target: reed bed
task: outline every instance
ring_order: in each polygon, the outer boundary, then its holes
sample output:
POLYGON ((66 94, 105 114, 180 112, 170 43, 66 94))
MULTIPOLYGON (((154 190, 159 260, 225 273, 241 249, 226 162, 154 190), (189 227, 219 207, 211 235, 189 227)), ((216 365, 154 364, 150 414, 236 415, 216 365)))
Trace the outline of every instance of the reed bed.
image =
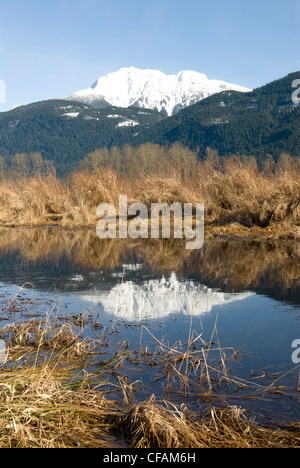
POLYGON ((212 408, 202 415, 191 413, 184 407, 179 409, 165 402, 160 404, 156 402, 154 395, 149 400, 130 408, 122 418, 120 423, 124 438, 131 441, 131 447, 142 448, 203 448, 286 448, 299 447, 300 440, 299 425, 294 425, 278 430, 260 427, 252 420, 247 418, 242 408, 230 407, 223 409, 212 408))
POLYGON ((0 371, 0 448, 55 448, 82 447, 92 448, 113 446, 113 439, 109 440, 107 428, 103 415, 117 411, 115 403, 107 400, 102 392, 91 391, 88 376, 84 374, 85 365, 99 347, 99 343, 92 343, 80 338, 70 324, 57 322, 51 324, 49 319, 45 321, 33 319, 27 322, 19 322, 6 325, 0 332, 8 347, 6 363, 0 371))
POLYGON ((81 384, 77 382, 76 387, 72 384, 73 368, 59 365, 51 360, 41 365, 33 367, 25 365, 11 370, 7 369, 1 371, 0 397, 0 448, 68 448, 81 447, 90 448, 113 447, 114 443, 113 438, 110 434, 110 429, 106 421, 107 415, 114 415, 118 409, 113 401, 108 401, 102 393, 90 390, 88 385, 82 380, 81 384))
POLYGON ((258 231, 269 236, 282 236, 299 240, 300 236, 300 202, 299 161, 283 154, 277 164, 273 163, 271 170, 266 161, 260 169, 253 159, 231 158, 222 160, 211 157, 204 161, 198 163, 188 177, 175 170, 160 174, 146 174, 137 171, 135 179, 127 177, 126 173, 118 172, 106 167, 89 172, 84 170, 71 174, 67 180, 59 180, 53 175, 46 177, 36 177, 25 180, 0 180, 0 223, 5 226, 57 225, 66 228, 95 227, 97 222, 96 209, 100 203, 111 203, 118 207, 119 194, 127 195, 129 203, 136 201, 144 203, 149 207, 154 203, 204 203, 206 227, 209 233, 250 235, 258 231))
MULTIPOLYGON (((300 427, 298 423, 280 428, 261 427, 239 407, 226 405, 222 407, 209 404, 201 413, 190 411, 185 404, 177 405, 165 400, 159 400, 154 394, 145 401, 135 401, 133 385, 124 376, 125 360, 132 361, 134 355, 139 364, 154 365, 172 367, 180 386, 186 390, 192 383, 191 374, 202 365, 201 375, 203 396, 207 395, 211 398, 217 381, 212 374, 218 374, 218 380, 228 379, 225 363, 225 351, 218 348, 212 350, 222 356, 219 369, 214 368, 209 360, 212 343, 202 342, 201 337, 191 334, 188 346, 167 346, 156 340, 157 347, 153 354, 141 346, 135 353, 122 346, 108 358, 99 361, 99 355, 106 354, 109 344, 104 333, 99 341, 83 338, 82 332, 85 321, 82 315, 71 322, 47 319, 12 322, 1 329, 0 335, 7 343, 8 351, 5 364, 0 368, 0 448, 7 448, 212 448, 283 448, 300 447, 300 427), (197 354, 192 347, 196 340, 200 340, 204 348, 197 354), (109 373, 116 375, 115 381, 106 379, 109 373)), ((216 327, 212 336, 216 340, 216 327)))

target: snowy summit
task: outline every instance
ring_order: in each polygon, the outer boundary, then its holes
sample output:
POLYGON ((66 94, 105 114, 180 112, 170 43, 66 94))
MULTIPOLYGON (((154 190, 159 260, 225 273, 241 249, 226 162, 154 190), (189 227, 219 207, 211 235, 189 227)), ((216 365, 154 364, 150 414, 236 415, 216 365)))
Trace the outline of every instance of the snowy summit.
POLYGON ((128 68, 123 68, 118 71, 99 78, 90 88, 72 94, 68 99, 92 105, 96 107, 104 107, 109 105, 126 108, 131 106, 156 110, 165 113, 170 116, 182 109, 214 94, 228 90, 233 90, 243 92, 252 91, 241 86, 218 80, 208 79, 206 75, 192 71, 182 71, 175 75, 168 75, 156 70, 142 70, 132 67, 128 68))

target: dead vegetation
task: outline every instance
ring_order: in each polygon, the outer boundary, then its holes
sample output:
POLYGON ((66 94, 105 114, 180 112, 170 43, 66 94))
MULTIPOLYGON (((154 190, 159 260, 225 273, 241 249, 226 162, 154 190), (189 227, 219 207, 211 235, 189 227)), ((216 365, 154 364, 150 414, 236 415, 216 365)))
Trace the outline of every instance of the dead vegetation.
POLYGON ((0 448, 55 448, 82 447, 89 448, 114 446, 113 438, 109 436, 109 427, 105 421, 108 414, 112 415, 117 412, 115 402, 107 401, 103 393, 90 390, 83 380, 73 388, 68 381, 72 379, 72 367, 60 366, 57 360, 49 360, 43 364, 33 367, 25 365, 14 369, 5 369, 1 370, 0 397, 0 448))
POLYGON ((276 235, 299 240, 300 232, 300 204, 299 161, 283 154, 277 163, 266 160, 259 169, 257 162, 250 158, 240 158, 234 157, 222 160, 213 153, 205 161, 194 163, 192 172, 168 168, 167 172, 149 173, 137 172, 134 178, 106 167, 96 168, 91 173, 84 170, 71 174, 68 181, 60 181, 53 175, 46 177, 36 177, 26 180, 1 180, 0 185, 0 199, 1 203, 0 222, 3 226, 19 226, 56 225, 67 228, 95 227, 97 222, 96 210, 98 205, 105 202, 114 204, 118 208, 119 195, 127 194, 129 203, 135 201, 145 203, 148 207, 153 203, 204 203, 206 227, 211 234, 223 235, 226 233, 243 236, 259 233, 272 237, 276 235))
POLYGON ((299 447, 300 439, 299 424, 279 430, 268 429, 256 425, 254 421, 248 419, 242 409, 237 407, 229 407, 225 409, 212 408, 201 416, 191 413, 184 407, 179 409, 167 403, 157 404, 154 395, 146 402, 133 406, 121 420, 121 427, 124 437, 131 441, 131 447, 142 448, 250 448, 286 448, 299 447))
MULTIPOLYGON (((247 416, 245 410, 236 406, 219 406, 207 405, 207 409, 200 413, 191 411, 183 404, 179 406, 166 401, 160 401, 153 395, 145 401, 137 402, 132 394, 132 387, 122 375, 124 360, 132 360, 134 353, 121 351, 114 356, 98 362, 97 370, 89 371, 94 359, 94 365, 107 343, 104 334, 98 342, 82 337, 82 317, 78 317, 75 323, 46 320, 10 323, 0 330, 0 337, 5 339, 8 349, 5 363, 0 369, 0 448, 125 448, 283 448, 300 447, 300 426, 295 423, 288 427, 278 428, 263 427, 247 416), (119 385, 116 392, 116 384, 106 378, 110 371, 118 375, 119 385), (116 398, 112 400, 113 393, 116 398)), ((173 369, 173 374, 185 389, 192 384, 190 374, 201 368, 201 384, 203 396, 208 392, 212 396, 213 386, 225 378, 227 373, 224 358, 219 369, 214 369, 208 359, 212 343, 203 343, 203 349, 196 353, 192 347, 196 340, 191 336, 187 348, 167 347, 158 342, 154 354, 140 347, 134 354, 140 365, 143 360, 149 365, 159 358, 160 365, 173 369), (218 374, 218 379, 214 379, 213 374, 218 374)), ((225 358, 225 351, 217 348, 217 352, 225 358)), ((240 379, 237 385, 243 385, 240 379)))

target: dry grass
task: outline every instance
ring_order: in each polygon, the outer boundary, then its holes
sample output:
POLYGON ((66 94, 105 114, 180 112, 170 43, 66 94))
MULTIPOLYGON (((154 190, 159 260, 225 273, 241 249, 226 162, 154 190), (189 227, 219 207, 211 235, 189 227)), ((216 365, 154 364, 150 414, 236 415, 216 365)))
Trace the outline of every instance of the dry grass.
POLYGON ((36 368, 26 367, 11 371, 7 370, 1 372, 0 396, 0 447, 19 448, 71 448, 75 447, 96 448, 113 446, 113 441, 108 439, 109 428, 105 422, 108 414, 113 415, 116 410, 115 404, 106 400, 101 392, 92 391, 86 385, 78 386, 75 390, 67 384, 67 379, 71 377, 65 367, 61 369, 50 362, 36 368))
POLYGON ((288 428, 277 430, 258 426, 254 421, 248 420, 242 409, 235 407, 220 409, 213 408, 203 415, 190 413, 186 408, 179 409, 167 403, 157 404, 154 397, 147 401, 122 408, 114 402, 107 400, 99 390, 92 389, 83 382, 74 389, 66 383, 67 372, 47 364, 40 367, 20 369, 16 371, 2 371, 0 389, 1 407, 0 416, 0 448, 108 448, 125 446, 136 448, 282 448, 299 447, 300 439, 299 425, 294 424, 288 428))
POLYGON ((175 202, 184 203, 204 202, 206 225, 212 232, 223 233, 227 228, 229 232, 236 232, 245 235, 250 229, 257 228, 271 236, 278 234, 296 239, 300 238, 300 175, 299 162, 283 155, 277 164, 270 171, 266 164, 260 171, 255 161, 248 159, 230 158, 222 161, 211 158, 199 163, 190 177, 183 179, 181 173, 175 170, 164 175, 145 175, 138 172, 134 182, 125 176, 108 168, 98 169, 91 173, 83 171, 71 175, 68 182, 59 181, 54 175, 44 178, 36 177, 28 180, 0 182, 0 199, 1 203, 0 220, 1 225, 27 226, 32 225, 58 225, 66 228, 95 227, 97 222, 96 210, 98 205, 105 202, 112 203, 117 207, 119 194, 127 194, 130 202, 139 201, 150 207, 151 203, 164 202, 171 204, 175 202))
POLYGON ((207 221, 214 224, 223 225, 229 225, 233 223, 238 223, 249 228, 255 226, 266 228, 274 224, 283 223, 287 226, 299 225, 300 219, 300 192, 299 171, 292 165, 284 171, 278 166, 278 171, 267 175, 259 171, 255 163, 251 162, 243 162, 234 159, 230 159, 224 162, 222 170, 218 168, 213 170, 208 163, 204 163, 204 170, 200 179, 199 189, 206 203, 207 221))
POLYGON ((121 418, 120 426, 124 437, 130 441, 131 447, 142 448, 249 448, 284 448, 299 447, 300 439, 300 429, 298 424, 282 430, 273 430, 260 427, 253 421, 248 419, 242 409, 237 407, 229 407, 225 409, 219 409, 213 408, 205 414, 201 416, 189 412, 187 408, 179 409, 167 403, 157 404, 154 396, 145 402, 134 406, 121 418))
POLYGON ((8 346, 8 353, 5 366, 0 370, 0 448, 62 448, 77 447, 96 448, 112 446, 114 443, 109 434, 105 421, 108 413, 114 414, 116 407, 114 402, 108 402, 103 394, 92 389, 87 375, 82 370, 99 345, 82 339, 77 335, 70 324, 57 322, 51 325, 49 320, 43 321, 29 320, 31 321, 6 325, 1 331, 1 337, 5 339, 8 346))
POLYGON ((152 203, 167 203, 171 205, 174 203, 178 203, 182 204, 187 203, 196 203, 199 199, 199 198, 192 188, 183 183, 178 174, 175 174, 171 177, 146 176, 135 186, 135 196, 138 201, 145 204, 150 209, 152 203))
POLYGON ((59 225, 63 227, 77 227, 95 226, 97 221, 96 210, 99 203, 118 203, 118 194, 122 187, 123 183, 118 175, 107 169, 93 174, 82 172, 71 174, 68 182, 62 182, 52 175, 45 178, 35 177, 28 180, 0 181, 0 198, 1 204, 0 223, 4 225, 24 226, 49 225, 59 225))
MULTIPOLYGON (((280 448, 299 447, 300 433, 298 424, 282 429, 275 429, 260 427, 252 420, 247 419, 245 412, 239 407, 213 408, 201 414, 192 413, 183 405, 179 408, 166 402, 157 403, 155 396, 142 403, 133 401, 127 397, 128 386, 120 373, 120 392, 124 391, 124 403, 109 400, 101 388, 105 385, 104 374, 112 361, 102 364, 102 368, 91 373, 87 372, 87 364, 101 343, 88 342, 80 337, 69 324, 57 322, 32 320, 8 325, 1 330, 1 335, 8 345, 8 354, 6 363, 0 370, 0 448, 104 448, 123 447, 146 448, 259 448, 280 448)), ((171 357, 169 351, 165 359, 170 361, 171 357)), ((115 373, 119 364, 113 363, 115 373)))

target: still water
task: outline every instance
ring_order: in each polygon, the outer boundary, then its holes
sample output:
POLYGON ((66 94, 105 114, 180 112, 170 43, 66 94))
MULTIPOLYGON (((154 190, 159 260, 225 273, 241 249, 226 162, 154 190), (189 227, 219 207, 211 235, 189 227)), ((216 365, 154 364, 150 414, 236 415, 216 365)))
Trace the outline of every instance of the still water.
MULTIPOLYGON (((100 241, 93 232, 74 232, 51 230, 17 230, 0 230, 0 329, 7 323, 50 314, 56 317, 75 317, 80 314, 99 326, 85 326, 84 333, 90 338, 95 338, 106 330, 112 349, 125 342, 127 351, 146 349, 149 354, 177 349, 182 350, 189 343, 193 353, 199 352, 211 341, 212 354, 206 354, 212 368, 222 366, 231 383, 227 387, 222 378, 218 390, 218 398, 212 403, 232 404, 244 407, 261 421, 288 422, 299 419, 299 365, 292 361, 292 343, 300 337, 300 245, 296 243, 247 242, 243 241, 210 241, 199 251, 188 252, 180 241, 143 241, 127 243, 119 240, 100 241), (7 305, 12 299, 19 305, 13 313, 7 305)), ((203 404, 199 382, 200 363, 189 376, 194 383, 188 391, 175 381, 176 370, 173 365, 172 382, 166 383, 167 378, 153 358, 145 367, 134 365, 133 359, 126 362, 126 383, 135 383, 137 399, 145 399, 155 393, 158 397, 167 398, 177 404, 185 403, 198 410, 203 404), (172 392, 168 389, 170 384, 174 383, 172 392)), ((0 342, 0 360, 5 352, 5 343, 0 342)), ((210 384, 214 386, 213 376, 210 384)))

